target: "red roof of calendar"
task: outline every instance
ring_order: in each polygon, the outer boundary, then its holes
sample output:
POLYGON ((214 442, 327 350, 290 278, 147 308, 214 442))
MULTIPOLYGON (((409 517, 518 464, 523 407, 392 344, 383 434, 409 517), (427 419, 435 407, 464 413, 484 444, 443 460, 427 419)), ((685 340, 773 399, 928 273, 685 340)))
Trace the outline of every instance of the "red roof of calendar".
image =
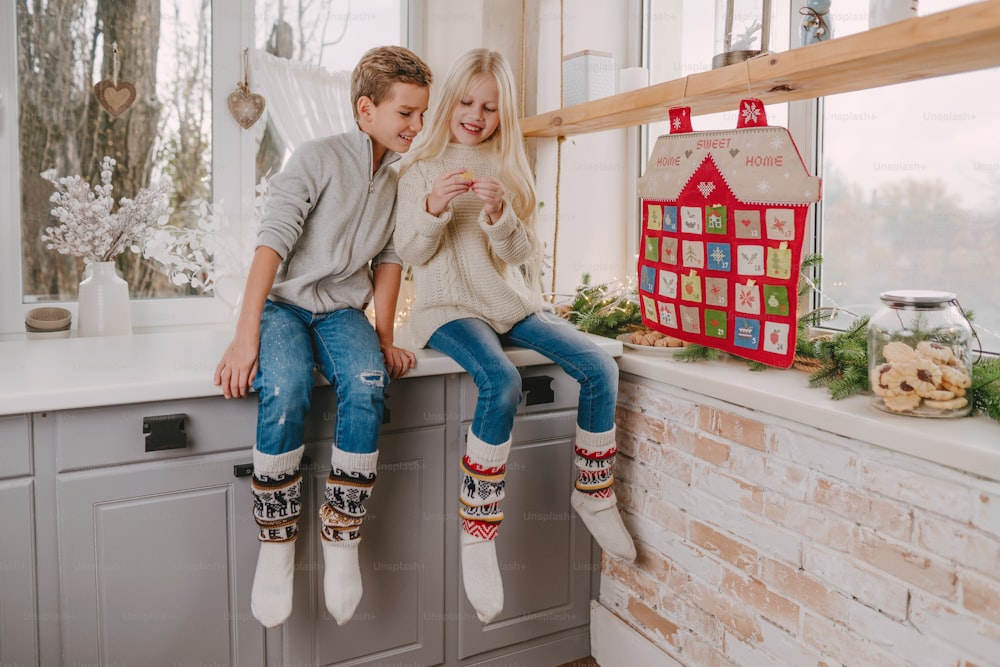
POLYGON ((809 174, 788 130, 783 127, 767 126, 762 105, 756 107, 745 100, 741 110, 741 129, 691 132, 688 117, 670 115, 674 133, 658 137, 643 175, 638 182, 639 197, 676 200, 699 166, 709 158, 715 163, 723 179, 737 198, 745 203, 804 205, 818 201, 821 193, 821 178, 809 174))

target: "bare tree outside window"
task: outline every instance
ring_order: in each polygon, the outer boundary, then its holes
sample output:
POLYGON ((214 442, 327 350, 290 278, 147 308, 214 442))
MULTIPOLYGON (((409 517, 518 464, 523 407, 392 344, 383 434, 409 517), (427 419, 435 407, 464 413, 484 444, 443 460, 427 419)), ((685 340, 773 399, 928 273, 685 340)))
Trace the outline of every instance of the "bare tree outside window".
MULTIPOLYGON (((19 130, 23 298, 25 302, 75 300, 83 269, 83 260, 46 249, 40 238, 49 221, 51 185, 38 176, 43 171, 54 168, 60 176, 79 175, 90 183, 98 183, 101 159, 106 155, 115 158, 114 197, 129 197, 163 175, 173 180, 174 224, 186 225, 187 203, 195 199, 211 200, 211 0, 16 0, 18 51, 19 130), (113 77, 113 44, 119 45, 119 80, 133 83, 138 94, 132 106, 116 118, 103 109, 92 91, 95 83, 113 77)), ((140 255, 125 253, 116 260, 135 297, 185 296, 194 293, 190 288, 174 286, 155 263, 142 260, 140 255)))

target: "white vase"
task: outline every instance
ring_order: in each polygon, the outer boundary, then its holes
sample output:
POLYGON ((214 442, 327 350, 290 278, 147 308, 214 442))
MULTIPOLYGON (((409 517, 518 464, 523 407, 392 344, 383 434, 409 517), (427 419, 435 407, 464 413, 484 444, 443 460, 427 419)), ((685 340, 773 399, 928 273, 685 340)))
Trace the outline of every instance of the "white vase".
POLYGON ((897 21, 915 17, 918 15, 918 0, 869 0, 869 28, 874 28, 897 21))
POLYGON ((94 262, 88 264, 79 288, 77 323, 77 335, 82 337, 112 335, 128 335, 132 333, 128 284, 118 273, 114 262, 94 262))

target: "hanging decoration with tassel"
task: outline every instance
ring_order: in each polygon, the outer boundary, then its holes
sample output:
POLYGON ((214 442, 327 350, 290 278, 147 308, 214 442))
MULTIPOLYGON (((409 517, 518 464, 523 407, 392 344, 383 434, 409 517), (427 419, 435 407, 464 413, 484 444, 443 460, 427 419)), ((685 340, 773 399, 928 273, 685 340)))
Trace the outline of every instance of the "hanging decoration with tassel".
POLYGON ((252 93, 250 89, 248 72, 249 68, 249 62, 248 49, 245 48, 243 54, 243 69, 244 77, 243 81, 237 83, 237 90, 228 95, 228 107, 231 113, 242 128, 249 129, 261 116, 265 107, 265 100, 263 96, 256 93, 252 93))
POLYGON ((112 54, 113 60, 111 80, 103 80, 94 85, 94 93, 99 103, 111 116, 116 118, 126 111, 135 102, 137 94, 136 88, 131 82, 119 80, 120 68, 119 50, 117 42, 112 43, 112 54))

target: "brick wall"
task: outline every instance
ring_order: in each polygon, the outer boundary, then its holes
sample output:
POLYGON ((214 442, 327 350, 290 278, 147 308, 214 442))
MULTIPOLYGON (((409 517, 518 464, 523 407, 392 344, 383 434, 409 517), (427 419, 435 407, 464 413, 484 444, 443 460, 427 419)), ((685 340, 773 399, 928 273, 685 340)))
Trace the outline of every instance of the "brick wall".
POLYGON ((1000 665, 1000 483, 693 394, 664 384, 623 375, 618 408, 619 450, 616 488, 640 554, 634 566, 604 562, 600 603, 679 663, 693 667, 720 665, 823 665, 973 667, 1000 665))

